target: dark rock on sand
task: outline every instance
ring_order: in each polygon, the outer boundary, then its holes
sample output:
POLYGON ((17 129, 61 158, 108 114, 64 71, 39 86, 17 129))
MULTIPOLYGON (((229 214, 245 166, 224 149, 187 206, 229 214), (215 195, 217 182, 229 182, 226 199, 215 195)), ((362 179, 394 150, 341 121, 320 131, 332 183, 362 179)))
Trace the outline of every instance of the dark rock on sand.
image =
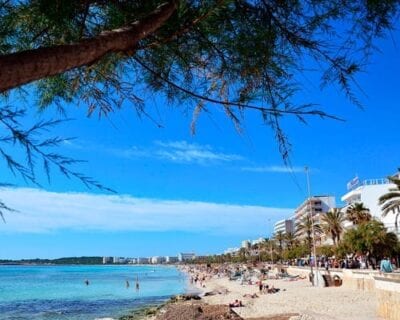
POLYGON ((170 302, 172 303, 185 301, 196 300, 200 300, 201 298, 200 296, 191 294, 181 294, 183 295, 179 295, 171 297, 170 302))
POLYGON ((186 303, 182 303, 178 304, 174 304, 168 305, 164 313, 158 315, 157 320, 241 320, 243 319, 228 307, 224 305, 214 305, 186 303))
POLYGON ((149 316, 155 316, 164 305, 160 305, 162 306, 150 306, 142 308, 140 308, 134 311, 130 314, 119 317, 119 320, 141 320, 149 316))

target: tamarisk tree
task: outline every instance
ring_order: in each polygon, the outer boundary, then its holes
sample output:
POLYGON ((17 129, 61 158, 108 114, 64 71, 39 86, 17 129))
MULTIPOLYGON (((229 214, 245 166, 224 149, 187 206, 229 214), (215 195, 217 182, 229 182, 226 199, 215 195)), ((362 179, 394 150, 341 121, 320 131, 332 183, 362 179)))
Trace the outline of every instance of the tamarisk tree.
MULTIPOLYGON (((393 28, 399 12, 399 0, 193 0, 78 0, 74 1, 34 0, 0 0, 0 94, 6 97, 12 91, 27 92, 15 89, 28 85, 28 92, 37 95, 39 110, 54 105, 61 109, 68 103, 86 104, 89 114, 107 115, 127 102, 141 115, 151 116, 146 107, 147 94, 163 95, 168 102, 193 113, 192 132, 196 132, 196 121, 202 113, 221 108, 239 131, 247 112, 258 112, 265 124, 273 129, 283 159, 287 160, 291 146, 280 123, 283 116, 293 116, 304 122, 308 116, 337 118, 325 112, 310 101, 295 103, 294 97, 300 86, 300 77, 311 65, 320 76, 322 86, 338 84, 353 103, 359 104, 353 89, 356 74, 367 61, 374 48, 373 41, 393 28)), ((11 119, 7 117, 7 106, 2 106, 0 120, 3 125, 11 119)), ((19 139, 10 126, 6 125, 2 127, 15 139, 19 139)), ((3 154, 9 168, 12 162, 3 154)))

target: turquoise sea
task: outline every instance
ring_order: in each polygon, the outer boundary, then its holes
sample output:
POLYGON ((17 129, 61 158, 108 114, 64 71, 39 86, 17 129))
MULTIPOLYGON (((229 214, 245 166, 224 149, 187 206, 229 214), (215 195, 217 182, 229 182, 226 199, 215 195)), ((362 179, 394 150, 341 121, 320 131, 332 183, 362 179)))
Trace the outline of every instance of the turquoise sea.
POLYGON ((135 266, 125 265, 123 266, 0 266, 0 319, 7 319, 20 320, 24 319, 41 320, 84 320, 107 318, 117 319, 120 315, 126 315, 131 311, 141 307, 162 303, 173 295, 183 293, 186 289, 187 283, 183 274, 174 267, 166 266, 135 266), (139 290, 135 289, 136 278, 139 282, 139 290), (90 285, 84 284, 87 279, 90 285))

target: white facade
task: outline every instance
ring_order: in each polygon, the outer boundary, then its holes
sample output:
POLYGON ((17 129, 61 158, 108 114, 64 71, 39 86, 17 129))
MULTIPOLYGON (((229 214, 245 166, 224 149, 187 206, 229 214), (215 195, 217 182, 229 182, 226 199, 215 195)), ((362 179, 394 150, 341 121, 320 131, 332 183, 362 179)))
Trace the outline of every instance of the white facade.
POLYGON ((111 262, 113 262, 113 258, 111 257, 103 257, 103 261, 102 259, 103 264, 113 263, 111 262))
MULTIPOLYGON (((379 204, 379 198, 386 193, 397 185, 390 183, 388 179, 370 179, 364 181, 353 187, 353 189, 348 191, 341 199, 346 204, 342 211, 345 212, 347 208, 351 205, 355 203, 363 203, 365 207, 370 210, 370 214, 378 220, 383 222, 389 231, 395 232, 395 215, 390 213, 386 217, 382 218, 381 213, 382 215, 381 207, 379 204)), ((348 227, 350 223, 346 223, 345 227, 348 227)))
POLYGON ((194 253, 179 253, 178 256, 178 260, 181 262, 194 260, 196 256, 194 253))
POLYGON ((249 249, 251 247, 251 243, 250 240, 243 240, 241 244, 241 248, 249 249))
POLYGON ((123 257, 113 257, 113 263, 116 264, 122 263, 126 263, 126 259, 123 257))
POLYGON ((173 263, 178 262, 178 257, 170 256, 166 256, 165 258, 165 262, 168 263, 173 263))
POLYGON ((290 232, 294 232, 294 229, 293 220, 289 219, 278 220, 274 225, 274 234, 281 232, 284 234, 286 234, 290 232))
POLYGON ((141 257, 136 259, 137 264, 147 264, 149 263, 149 259, 147 258, 141 257))
POLYGON ((295 225, 305 217, 305 216, 310 215, 310 209, 311 211, 311 215, 319 220, 320 214, 325 213, 332 209, 336 207, 335 197, 331 196, 314 196, 309 199, 307 199, 295 210, 294 221, 295 225))
POLYGON ((264 238, 260 237, 260 238, 251 241, 251 245, 255 245, 260 244, 264 242, 264 238))
POLYGON ((157 256, 155 256, 151 258, 151 263, 154 264, 161 264, 165 262, 165 257, 157 256))
POLYGON ((240 248, 229 248, 225 250, 224 253, 224 254, 228 254, 235 255, 240 251, 240 248))

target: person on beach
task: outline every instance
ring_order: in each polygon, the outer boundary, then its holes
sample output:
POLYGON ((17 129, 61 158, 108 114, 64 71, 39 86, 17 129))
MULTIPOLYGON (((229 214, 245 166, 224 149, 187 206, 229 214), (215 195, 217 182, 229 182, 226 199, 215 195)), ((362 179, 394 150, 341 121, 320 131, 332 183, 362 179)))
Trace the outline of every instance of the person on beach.
POLYGON ((387 257, 383 257, 385 258, 381 260, 380 267, 380 271, 384 273, 389 273, 393 272, 393 270, 391 262, 389 258, 387 257))
POLYGON ((245 297, 246 299, 246 297, 254 299, 254 298, 258 298, 259 296, 255 293, 253 294, 244 294, 243 297, 245 297))
POLYGON ((241 307, 243 306, 242 302, 236 299, 233 303, 229 303, 229 307, 241 307))

